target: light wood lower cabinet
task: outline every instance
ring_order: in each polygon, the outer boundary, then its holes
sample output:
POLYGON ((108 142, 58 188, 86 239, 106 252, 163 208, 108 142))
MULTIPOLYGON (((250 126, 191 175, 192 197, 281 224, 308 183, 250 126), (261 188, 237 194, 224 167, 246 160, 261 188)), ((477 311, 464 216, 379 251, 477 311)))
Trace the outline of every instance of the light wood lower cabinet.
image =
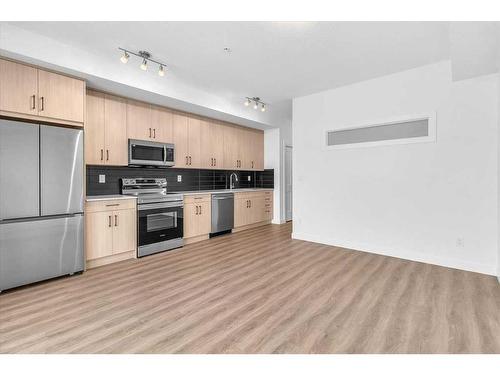
POLYGON ((211 230, 211 195, 209 194, 202 195, 186 196, 184 199, 184 238, 187 239, 202 236, 207 236, 211 230))
POLYGON ((237 228, 262 222, 272 220, 273 214, 273 198, 272 191, 266 191, 260 192, 259 191, 253 192, 235 193, 235 204, 234 223, 234 227, 237 228))
POLYGON ((137 248, 137 216, 135 204, 135 200, 111 200, 103 201, 87 202, 85 216, 85 242, 87 266, 90 268, 120 260, 135 257, 135 253, 137 248))

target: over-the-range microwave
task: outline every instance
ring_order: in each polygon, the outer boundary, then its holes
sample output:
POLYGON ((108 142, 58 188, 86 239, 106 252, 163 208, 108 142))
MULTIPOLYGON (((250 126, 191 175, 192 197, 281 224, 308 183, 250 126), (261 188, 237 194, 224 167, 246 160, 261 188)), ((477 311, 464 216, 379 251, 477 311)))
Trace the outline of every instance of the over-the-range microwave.
POLYGON ((144 166, 167 167, 175 166, 174 153, 174 144, 139 140, 129 139, 128 164, 132 166, 144 166))

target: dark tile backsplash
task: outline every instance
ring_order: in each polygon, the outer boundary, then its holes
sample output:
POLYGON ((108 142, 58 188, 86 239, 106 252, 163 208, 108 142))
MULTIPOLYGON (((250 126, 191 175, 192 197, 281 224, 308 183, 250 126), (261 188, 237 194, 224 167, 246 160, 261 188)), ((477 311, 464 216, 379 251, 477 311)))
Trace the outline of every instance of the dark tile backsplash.
POLYGON ((97 195, 120 194, 121 190, 120 181, 121 178, 147 177, 156 178, 166 178, 168 191, 173 192, 177 191, 208 190, 224 189, 229 188, 229 176, 233 171, 238 177, 238 182, 234 183, 236 188, 274 188, 274 169, 269 169, 262 171, 242 171, 220 170, 188 169, 171 169, 128 167, 96 166, 87 166, 87 195, 97 195), (106 183, 99 183, 99 174, 105 175, 106 183), (182 175, 182 182, 177 182, 177 175, 182 175))

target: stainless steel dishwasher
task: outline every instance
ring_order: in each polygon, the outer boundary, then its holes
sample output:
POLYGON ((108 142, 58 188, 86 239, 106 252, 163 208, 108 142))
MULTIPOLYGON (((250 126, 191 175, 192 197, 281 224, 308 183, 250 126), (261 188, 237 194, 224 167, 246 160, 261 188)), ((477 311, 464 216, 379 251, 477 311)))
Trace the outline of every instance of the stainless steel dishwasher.
POLYGON ((234 227, 234 193, 212 193, 211 206, 211 210, 212 214, 211 219, 211 236, 228 232, 234 227))

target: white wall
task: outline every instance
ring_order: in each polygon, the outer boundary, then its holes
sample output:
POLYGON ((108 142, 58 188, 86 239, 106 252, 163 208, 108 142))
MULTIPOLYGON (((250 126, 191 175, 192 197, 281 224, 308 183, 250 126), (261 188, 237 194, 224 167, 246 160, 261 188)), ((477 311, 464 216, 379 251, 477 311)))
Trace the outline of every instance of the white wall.
POLYGON ((294 238, 313 241, 490 274, 496 274, 498 249, 498 191, 497 187, 498 163, 498 76, 490 75, 452 83, 450 62, 446 61, 415 69, 295 99, 293 105, 294 173, 294 238), (324 145, 325 131, 412 114, 437 112, 437 142, 334 150, 327 150, 324 145), (464 247, 457 246, 457 238, 463 238, 464 247))

